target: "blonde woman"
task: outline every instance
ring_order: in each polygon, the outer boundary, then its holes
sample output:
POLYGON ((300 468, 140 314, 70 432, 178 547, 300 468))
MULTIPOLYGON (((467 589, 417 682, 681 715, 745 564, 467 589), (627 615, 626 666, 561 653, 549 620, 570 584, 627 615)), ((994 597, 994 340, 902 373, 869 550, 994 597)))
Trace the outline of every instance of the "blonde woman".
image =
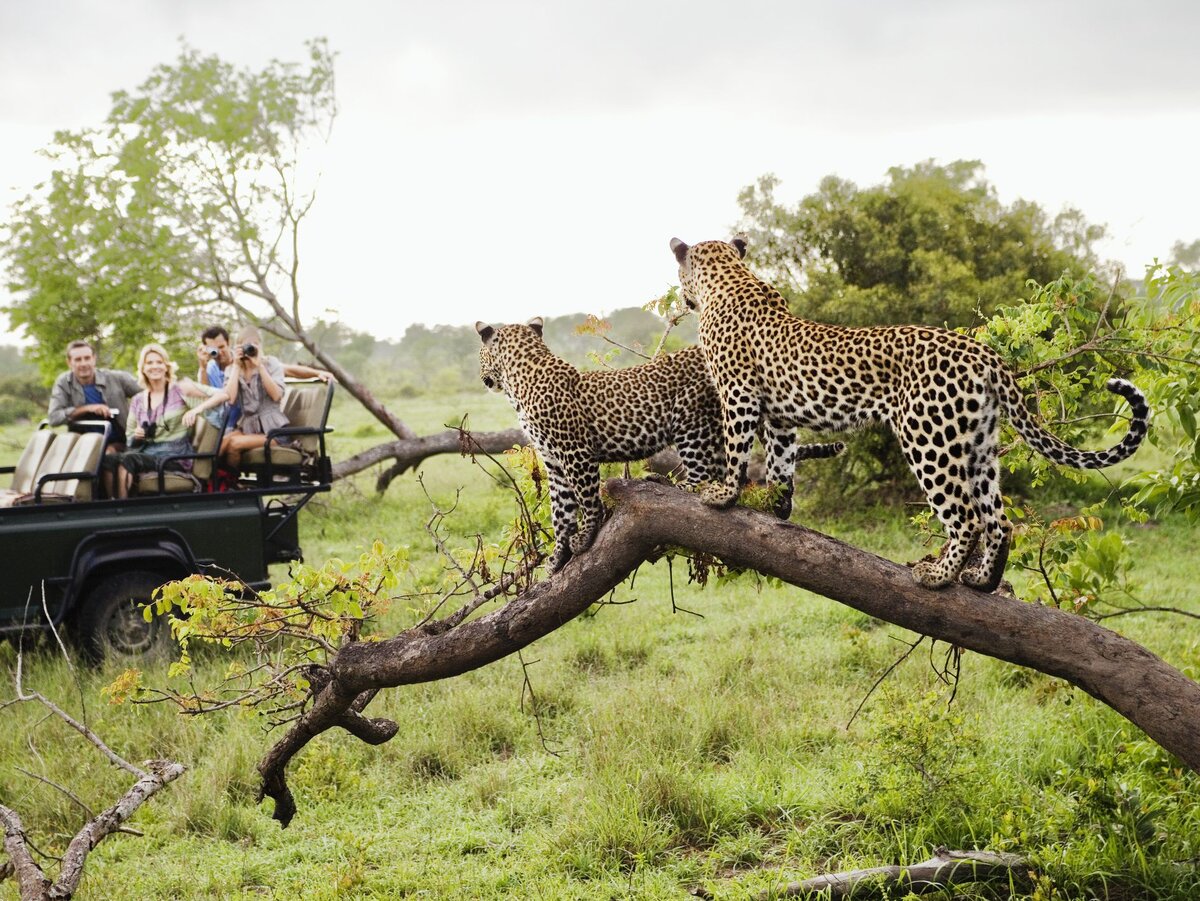
MULTIPOLYGON (((157 471, 159 460, 164 457, 194 452, 190 440, 190 427, 197 412, 216 406, 224 401, 223 393, 187 379, 177 380, 177 367, 161 344, 149 343, 140 350, 137 368, 137 380, 144 390, 135 395, 130 402, 126 428, 130 449, 122 453, 108 455, 104 461, 106 486, 111 497, 127 498, 137 473, 157 471)), ((167 468, 186 471, 191 469, 192 460, 175 460, 167 464, 167 468)))
POLYGON ((232 363, 225 369, 225 390, 228 403, 241 409, 237 423, 230 423, 231 429, 223 438, 219 453, 226 467, 237 473, 244 452, 267 445, 267 434, 274 429, 285 427, 290 423, 281 408, 285 387, 284 365, 276 357, 261 354, 262 337, 258 329, 252 326, 244 326, 239 333, 232 363))

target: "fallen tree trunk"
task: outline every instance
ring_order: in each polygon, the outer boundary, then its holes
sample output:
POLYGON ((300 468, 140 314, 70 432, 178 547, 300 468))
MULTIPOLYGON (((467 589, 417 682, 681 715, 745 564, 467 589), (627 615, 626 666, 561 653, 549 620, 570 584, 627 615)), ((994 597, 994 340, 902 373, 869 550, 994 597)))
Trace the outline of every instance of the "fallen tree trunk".
POLYGON ((792 882, 760 897, 794 897, 827 899, 892 897, 898 888, 909 894, 922 894, 944 890, 950 886, 986 882, 1001 882, 1008 885, 1028 883, 1027 864, 1015 855, 981 851, 951 851, 940 847, 933 858, 917 864, 885 866, 841 873, 827 874, 798 882, 792 882))
POLYGON ((671 545, 708 553, 737 568, 752 569, 848 605, 880 619, 948 643, 1065 679, 1115 709, 1192 769, 1200 771, 1200 686, 1141 646, 1078 615, 956 585, 932 593, 914 583, 909 569, 808 529, 744 508, 719 510, 704 506, 694 494, 643 481, 611 480, 605 486, 615 508, 589 551, 571 560, 558 574, 534 585, 497 610, 449 627, 436 621, 386 640, 348 644, 333 658, 312 706, 259 763, 263 795, 276 801, 274 817, 286 826, 296 811, 286 784, 286 764, 312 737, 337 725, 368 741, 386 741, 397 729, 393 722, 362 717, 364 705, 377 689, 452 677, 503 658, 570 621, 623 581, 636 567, 671 545))

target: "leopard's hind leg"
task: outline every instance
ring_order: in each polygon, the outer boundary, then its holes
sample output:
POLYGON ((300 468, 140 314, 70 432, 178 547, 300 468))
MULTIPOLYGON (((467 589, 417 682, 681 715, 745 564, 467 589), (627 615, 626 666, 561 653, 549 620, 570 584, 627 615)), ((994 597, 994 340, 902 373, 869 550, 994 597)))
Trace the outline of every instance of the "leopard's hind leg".
POLYGON ((927 431, 920 424, 926 421, 926 407, 919 398, 913 404, 911 421, 918 426, 910 428, 908 417, 895 417, 893 427, 910 467, 924 491, 930 506, 946 531, 946 541, 936 559, 919 561, 913 568, 913 577, 918 584, 928 589, 942 588, 956 579, 980 536, 981 524, 976 506, 973 501, 968 473, 968 453, 963 436, 953 422, 938 418, 935 430, 927 431))
POLYGON ((981 416, 980 426, 982 437, 969 442, 971 452, 969 472, 973 498, 981 521, 980 550, 978 558, 970 561, 959 576, 962 582, 987 592, 995 591, 1001 581, 1008 556, 1012 528, 1005 513, 1000 487, 998 459, 998 417, 994 410, 981 416))
POLYGON ((795 471, 800 447, 794 427, 780 426, 765 418, 761 426, 761 439, 766 453, 766 479, 768 486, 777 490, 778 494, 772 512, 779 518, 785 520, 790 518, 793 505, 795 471))

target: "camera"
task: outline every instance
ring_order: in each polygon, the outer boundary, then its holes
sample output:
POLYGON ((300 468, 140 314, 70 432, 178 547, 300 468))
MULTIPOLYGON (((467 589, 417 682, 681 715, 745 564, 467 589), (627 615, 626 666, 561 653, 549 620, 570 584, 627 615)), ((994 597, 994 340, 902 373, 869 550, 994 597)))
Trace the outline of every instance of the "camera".
POLYGON ((148 441, 152 441, 156 435, 157 427, 157 421, 151 422, 142 422, 141 427, 144 434, 144 440, 148 441))
POLYGON ((205 351, 209 357, 215 359, 219 354, 219 349, 215 347, 206 347, 205 351))
POLYGON ((242 350, 244 356, 249 357, 256 357, 258 353, 258 348, 253 344, 248 343, 243 345, 242 350))

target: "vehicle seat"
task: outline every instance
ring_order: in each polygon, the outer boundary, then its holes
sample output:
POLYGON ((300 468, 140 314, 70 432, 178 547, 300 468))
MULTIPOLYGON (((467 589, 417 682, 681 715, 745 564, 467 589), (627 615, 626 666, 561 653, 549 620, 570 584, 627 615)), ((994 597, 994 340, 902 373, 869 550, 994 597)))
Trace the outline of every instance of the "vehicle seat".
MULTIPOLYGON (((281 440, 288 442, 282 445, 274 444, 270 447, 270 476, 273 481, 281 475, 290 481, 299 481, 305 468, 309 467, 323 451, 326 423, 332 399, 333 382, 312 381, 290 382, 281 408, 290 425, 282 431, 281 440)), ((258 474, 260 481, 266 477, 267 463, 267 448, 257 448, 242 454, 241 470, 258 474)))
POLYGON ((9 506, 15 498, 33 491, 36 484, 35 480, 38 470, 47 451, 57 434, 49 429, 40 429, 35 431, 27 443, 13 471, 10 487, 0 491, 0 506, 9 506))
MULTIPOLYGON (((38 480, 49 474, 73 474, 73 478, 44 481, 42 489, 41 502, 82 502, 92 500, 96 482, 99 478, 101 458, 103 454, 106 435, 102 432, 86 432, 78 434, 68 455, 58 470, 39 473, 38 480)), ((19 504, 36 502, 33 494, 17 500, 19 504)))
MULTIPOLYGON (((67 471, 64 467, 76 442, 84 433, 61 432, 56 434, 42 458, 28 491, 3 497, 0 501, 0 506, 13 506, 32 503, 38 482, 45 475, 67 471)), ((48 483, 44 491, 53 489, 53 483, 48 483)))

